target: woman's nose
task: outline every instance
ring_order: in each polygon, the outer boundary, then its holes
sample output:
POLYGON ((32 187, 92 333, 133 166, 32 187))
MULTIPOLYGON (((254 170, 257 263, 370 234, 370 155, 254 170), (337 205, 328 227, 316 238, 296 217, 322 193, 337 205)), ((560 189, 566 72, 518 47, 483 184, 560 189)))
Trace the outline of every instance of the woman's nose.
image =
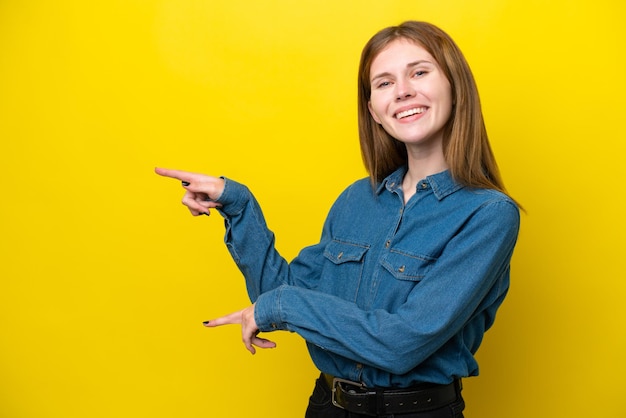
POLYGON ((414 87, 408 80, 396 81, 396 100, 400 101, 401 100, 412 97, 416 94, 414 87))

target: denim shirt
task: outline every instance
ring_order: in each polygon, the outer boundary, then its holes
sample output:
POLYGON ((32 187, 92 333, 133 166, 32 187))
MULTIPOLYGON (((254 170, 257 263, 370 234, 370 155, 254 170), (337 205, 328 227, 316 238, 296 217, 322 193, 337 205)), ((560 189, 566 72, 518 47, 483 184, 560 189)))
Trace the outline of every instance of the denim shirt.
POLYGON ((403 166, 373 189, 368 179, 357 180, 343 192, 333 205, 325 222, 319 243, 305 248, 289 263, 275 250, 273 233, 268 229, 257 201, 246 187, 229 179, 219 200, 226 227, 225 242, 234 260, 245 277, 249 297, 255 304, 255 321, 262 332, 285 330, 297 333, 305 339, 312 359, 320 371, 374 387, 405 387, 419 383, 448 383, 455 379, 479 374, 474 356, 509 288, 509 267, 519 228, 519 210, 511 199, 498 191, 463 187, 454 181, 448 171, 429 176, 418 183, 416 192, 405 205, 401 185, 406 170, 403 166))

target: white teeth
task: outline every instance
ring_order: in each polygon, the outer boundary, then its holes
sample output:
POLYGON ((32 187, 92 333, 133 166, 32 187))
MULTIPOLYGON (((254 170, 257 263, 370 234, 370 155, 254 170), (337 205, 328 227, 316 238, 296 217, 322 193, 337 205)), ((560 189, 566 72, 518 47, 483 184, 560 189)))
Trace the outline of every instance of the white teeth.
POLYGON ((423 113, 426 109, 423 107, 419 107, 421 108, 415 108, 400 112, 396 114, 396 118, 399 119, 410 116, 415 114, 419 114, 423 113))

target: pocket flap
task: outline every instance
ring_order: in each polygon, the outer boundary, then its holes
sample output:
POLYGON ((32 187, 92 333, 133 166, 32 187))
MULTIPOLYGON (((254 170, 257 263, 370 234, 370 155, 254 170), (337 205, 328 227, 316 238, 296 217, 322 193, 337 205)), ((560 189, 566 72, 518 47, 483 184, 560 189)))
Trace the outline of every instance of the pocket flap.
POLYGON ((433 263, 436 259, 426 256, 411 255, 394 251, 390 251, 382 260, 382 264, 396 279, 403 280, 418 281, 424 278, 433 263))
POLYGON ((333 240, 327 244, 324 253, 325 257, 334 263, 339 264, 352 261, 354 262, 358 262, 362 261, 364 255, 368 249, 367 245, 335 240, 333 240))

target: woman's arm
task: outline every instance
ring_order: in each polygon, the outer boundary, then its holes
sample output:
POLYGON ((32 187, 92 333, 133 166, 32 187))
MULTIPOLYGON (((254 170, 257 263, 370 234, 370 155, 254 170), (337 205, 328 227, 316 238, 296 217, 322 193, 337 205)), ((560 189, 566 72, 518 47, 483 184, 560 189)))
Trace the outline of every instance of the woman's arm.
MULTIPOLYGON (((180 180, 185 191, 182 202, 194 216, 210 214, 209 209, 216 209, 225 218, 225 243, 233 259, 244 275, 250 300, 253 302, 263 293, 283 285, 310 287, 320 270, 300 262, 291 270, 289 264, 275 249, 275 238, 273 232, 267 227, 263 213, 256 199, 247 187, 230 179, 221 178, 178 170, 156 168, 156 173, 162 176, 180 180)), ((311 254, 321 250, 321 246, 312 246, 306 252, 311 254)), ((314 262, 320 258, 311 255, 303 259, 314 262)))
MULTIPOLYGON (((472 332, 478 333, 476 342, 466 342, 471 350, 491 324, 496 311, 508 289, 509 264, 519 229, 519 211, 512 202, 503 200, 487 204, 477 211, 467 222, 462 230, 450 240, 427 276, 415 286, 403 304, 394 312, 378 309, 368 310, 360 309, 355 303, 313 290, 284 285, 259 297, 254 307, 255 321, 261 331, 286 330, 296 332, 309 342, 326 350, 361 363, 399 375, 410 371, 429 357, 471 323, 472 332)), ((469 331, 465 336, 470 339, 469 331)))

